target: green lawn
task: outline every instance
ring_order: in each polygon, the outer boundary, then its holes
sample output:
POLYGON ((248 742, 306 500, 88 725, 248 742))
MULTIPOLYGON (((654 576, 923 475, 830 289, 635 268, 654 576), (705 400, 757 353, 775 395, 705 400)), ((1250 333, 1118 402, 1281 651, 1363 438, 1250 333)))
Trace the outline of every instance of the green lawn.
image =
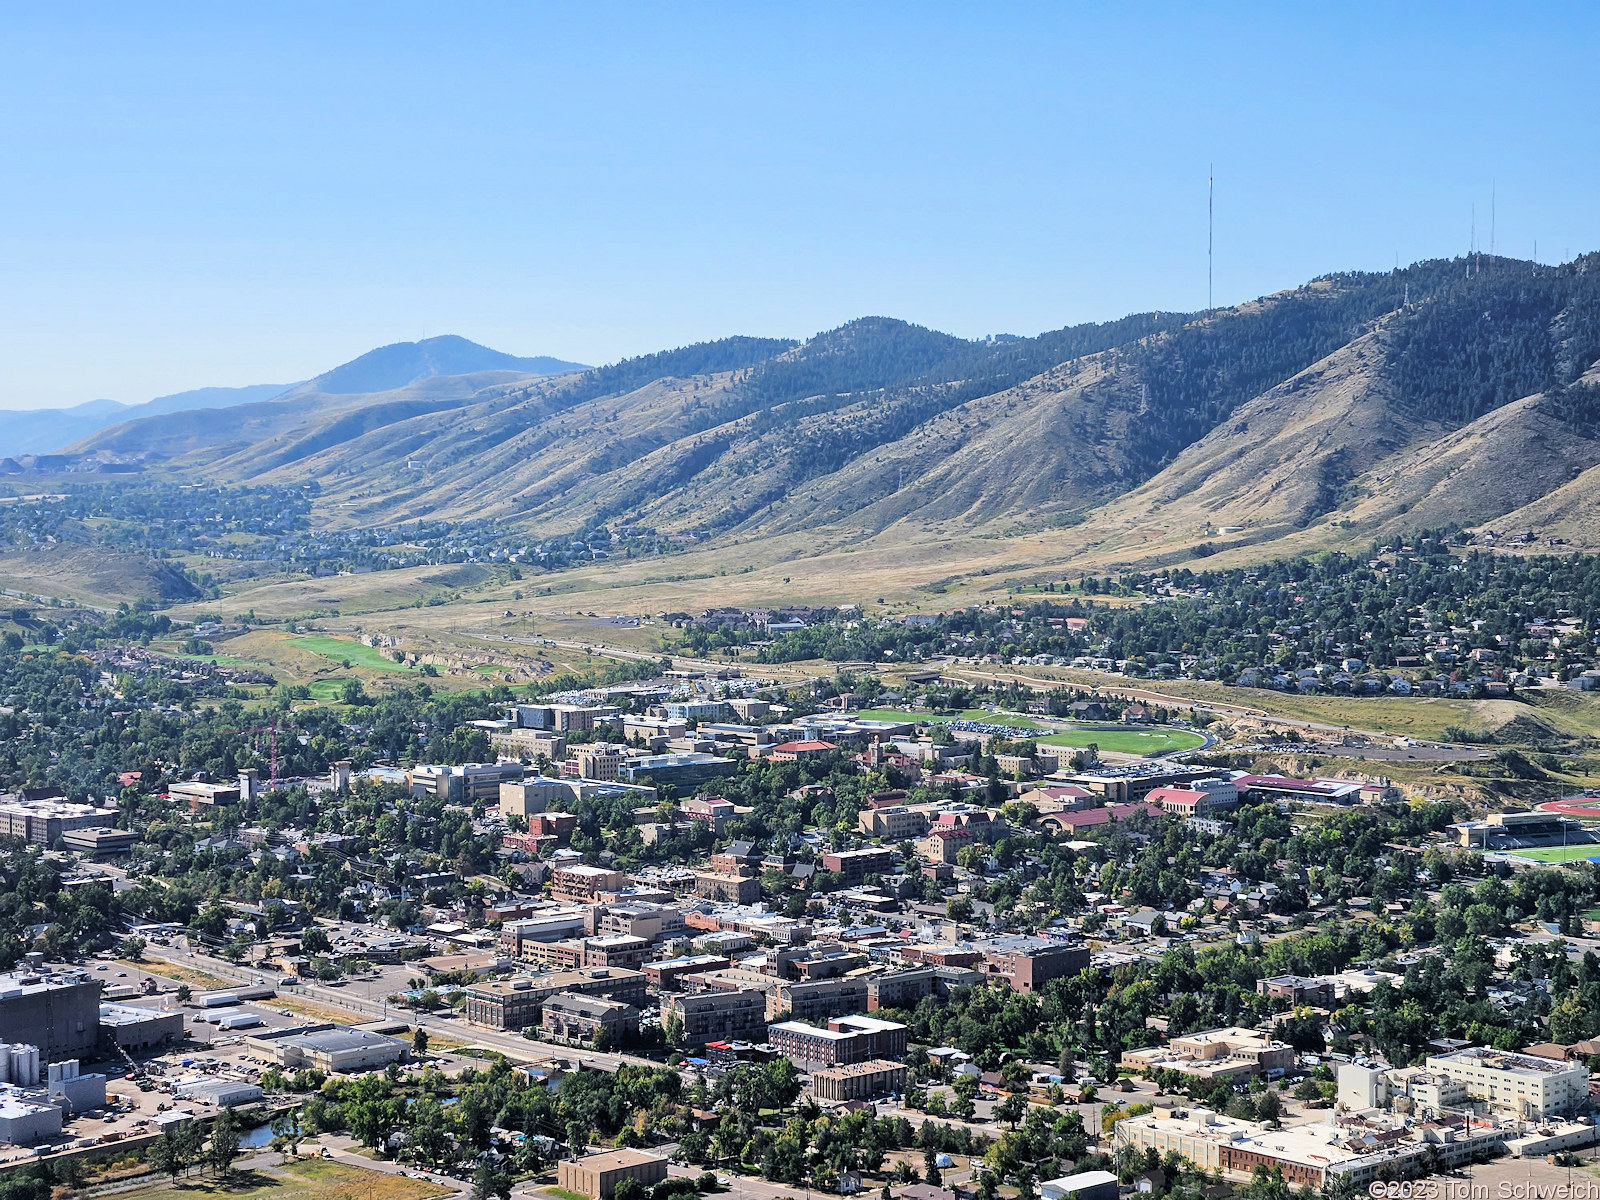
POLYGON ((1560 863, 1581 861, 1594 857, 1600 857, 1600 844, 1590 844, 1581 846, 1557 847, 1508 851, 1513 855, 1547 863, 1560 863))
POLYGON ((1157 727, 1145 729, 1136 728, 1121 729, 1075 729, 1037 739, 1039 744, 1082 749, 1092 743, 1100 750, 1111 753, 1143 754, 1164 753, 1193 749, 1204 744, 1204 738, 1199 734, 1186 730, 1157 727))
POLYGON ((1024 714, 1012 713, 998 713, 980 709, 970 709, 957 712, 914 712, 892 709, 864 709, 853 714, 864 719, 890 721, 944 722, 955 720, 1010 725, 1030 729, 1043 729, 1040 723, 1024 714))
POLYGON ((348 660, 351 665, 373 670, 404 671, 410 669, 397 663, 382 650, 355 641, 323 635, 301 635, 288 638, 289 644, 340 662, 348 660))
POLYGON ((164 1181, 121 1193, 130 1200, 180 1200, 184 1197, 236 1200, 270 1197, 274 1200, 349 1200, 354 1196, 366 1200, 426 1200, 451 1194, 449 1190, 438 1185, 333 1161, 308 1158, 282 1165, 257 1157, 247 1169, 236 1170, 221 1179, 190 1175, 173 1182, 164 1181))
POLYGON ((1039 731, 1038 744, 1082 749, 1092 743, 1105 752, 1135 754, 1165 753, 1196 748, 1204 744, 1204 737, 1191 731, 1161 727, 1144 729, 1136 727, 1108 729, 1046 725, 1024 714, 971 709, 956 713, 914 713, 891 709, 867 709, 856 714, 865 719, 892 721, 915 720, 933 722, 956 720, 1011 726, 1039 731))
POLYGON ((342 690, 346 680, 342 679, 313 680, 308 686, 309 693, 313 699, 324 702, 340 702, 342 698, 342 690))
POLYGON ((268 664, 255 660, 215 654, 203 655, 190 655, 184 654, 179 656, 186 660, 199 661, 225 667, 244 668, 265 668, 268 664))

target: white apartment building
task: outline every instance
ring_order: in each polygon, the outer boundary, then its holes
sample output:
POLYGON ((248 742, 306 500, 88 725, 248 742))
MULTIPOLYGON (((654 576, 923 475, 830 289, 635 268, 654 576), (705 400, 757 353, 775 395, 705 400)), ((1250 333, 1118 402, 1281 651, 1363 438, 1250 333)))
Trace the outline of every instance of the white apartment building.
POLYGON ((1588 1099, 1589 1073, 1585 1065, 1478 1047, 1427 1058, 1426 1068, 1460 1082, 1470 1098, 1487 1102, 1491 1109, 1510 1112, 1528 1121, 1575 1112, 1588 1099))

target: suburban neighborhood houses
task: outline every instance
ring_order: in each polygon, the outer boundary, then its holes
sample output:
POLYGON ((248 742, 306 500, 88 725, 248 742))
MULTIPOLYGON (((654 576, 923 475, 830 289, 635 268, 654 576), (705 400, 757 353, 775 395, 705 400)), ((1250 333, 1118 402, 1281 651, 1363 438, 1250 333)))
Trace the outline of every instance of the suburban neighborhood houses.
MULTIPOLYGON (((33 788, 0 798, 17 904, 104 931, 78 948, 36 920, 0 1004, 2 1137, 49 1158, 58 1142, 154 1137, 152 1097, 181 1101, 199 1131, 295 1112, 305 1132, 354 1138, 385 1163, 487 1181, 543 1178, 595 1200, 709 1188, 718 1171, 838 1194, 871 1188, 908 1200, 1002 1200, 1164 1191, 1187 1200, 1232 1189, 1263 1200, 1279 1185, 1333 1194, 1497 1160, 1584 1153, 1596 1147, 1589 1074, 1600 1036, 1600 887, 1585 857, 1600 804, 1584 795, 1482 810, 1412 772, 1399 779, 1304 750, 1251 749, 1216 719, 1092 686, 956 681, 956 663, 783 679, 734 662, 697 669, 645 660, 584 685, 428 707, 397 756, 361 741, 393 719, 379 702, 351 710, 322 772, 290 774, 247 754, 233 773, 137 771, 104 797, 33 788), (492 1102, 499 1115, 480 1128, 461 1117, 492 1102)), ((837 615, 798 611, 716 627, 798 637, 837 615)))

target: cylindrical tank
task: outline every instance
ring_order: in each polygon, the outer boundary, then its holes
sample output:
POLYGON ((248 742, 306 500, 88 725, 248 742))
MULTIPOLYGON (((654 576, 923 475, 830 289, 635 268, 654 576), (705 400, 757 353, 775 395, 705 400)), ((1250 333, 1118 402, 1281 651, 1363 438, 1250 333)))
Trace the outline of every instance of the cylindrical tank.
POLYGON ((19 1087, 34 1087, 40 1083, 40 1052, 38 1047, 30 1045, 18 1045, 12 1047, 10 1056, 11 1082, 19 1087))
POLYGON ((0 1045, 0 1084, 9 1084, 11 1080, 10 1053, 11 1047, 7 1045, 0 1045))

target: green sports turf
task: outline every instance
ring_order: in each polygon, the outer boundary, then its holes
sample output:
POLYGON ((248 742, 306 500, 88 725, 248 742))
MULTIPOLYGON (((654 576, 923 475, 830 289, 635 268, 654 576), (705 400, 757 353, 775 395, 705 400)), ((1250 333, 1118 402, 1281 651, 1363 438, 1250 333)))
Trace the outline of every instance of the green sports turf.
POLYGON ((1507 852, 1517 856, 1548 863, 1561 863, 1579 861, 1600 857, 1600 843, 1576 846, 1518 850, 1507 852))
POLYGON ((1048 726, 1024 714, 970 710, 954 714, 916 713, 890 709, 867 709, 855 714, 865 719, 893 721, 913 720, 934 722, 957 719, 973 722, 1012 726, 1039 731, 1038 744, 1081 749, 1093 743, 1101 750, 1112 753, 1143 754, 1172 752, 1193 749, 1205 744, 1200 734, 1185 730, 1162 727, 1143 728, 1137 727, 1107 729, 1103 728, 1048 726))
POLYGON ((303 635, 289 638, 290 644, 340 662, 347 660, 353 665, 373 670, 404 671, 410 669, 397 663, 383 651, 359 642, 322 635, 303 635))
POLYGON ((1039 744, 1082 749, 1093 742, 1100 750, 1112 753, 1142 754, 1165 753, 1193 749, 1204 744, 1204 739, 1201 735, 1185 730, 1155 727, 1147 729, 1134 728, 1120 729, 1076 729, 1039 738, 1039 744))

